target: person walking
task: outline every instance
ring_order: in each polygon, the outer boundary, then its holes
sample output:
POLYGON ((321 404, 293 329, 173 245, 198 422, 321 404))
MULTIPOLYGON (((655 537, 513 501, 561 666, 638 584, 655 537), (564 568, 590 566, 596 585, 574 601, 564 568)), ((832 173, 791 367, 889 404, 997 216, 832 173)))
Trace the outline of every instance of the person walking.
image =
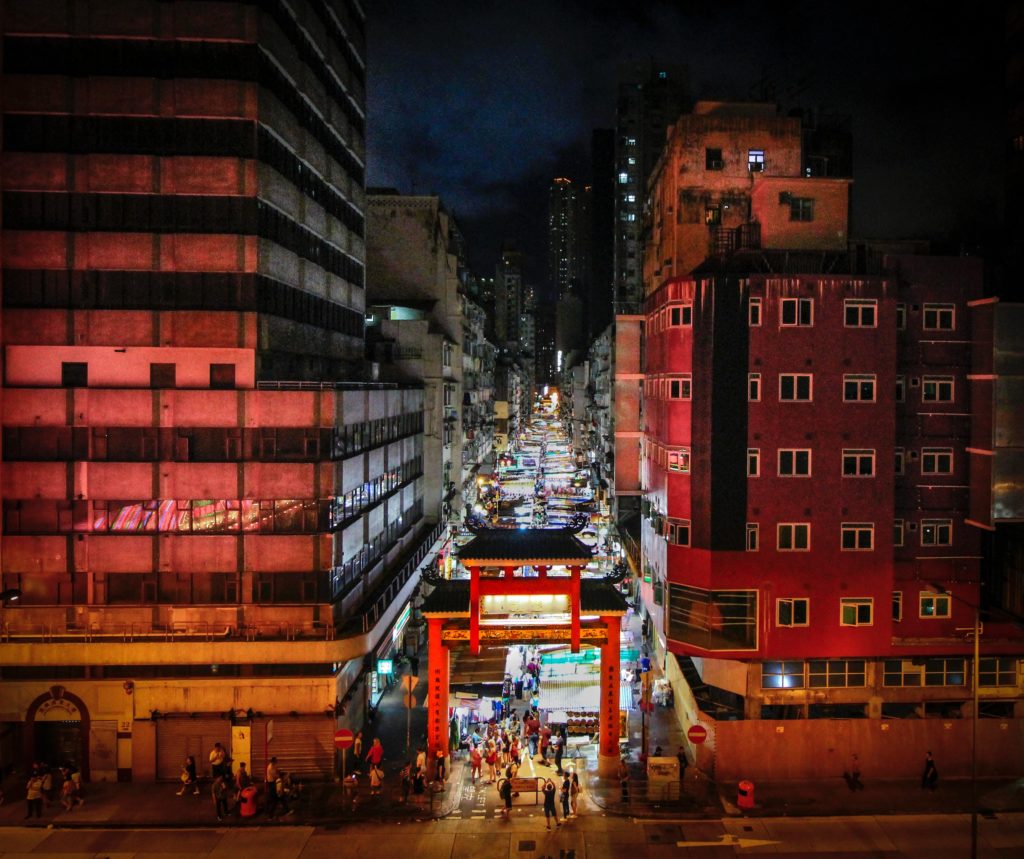
POLYGON ((546 778, 543 790, 544 798, 544 811, 547 829, 551 830, 551 819, 554 818, 556 826, 560 825, 558 818, 555 802, 556 796, 556 789, 552 779, 546 778))
POLYGON ((443 747, 439 747, 436 751, 436 780, 443 786, 446 780, 447 772, 447 758, 443 747))
POLYGON ((560 791, 560 798, 562 806, 562 812, 563 820, 568 820, 570 813, 571 789, 572 785, 569 773, 565 772, 560 791))
POLYGON ((688 765, 688 761, 684 747, 680 744, 676 755, 679 765, 679 777, 680 787, 681 789, 685 779, 685 771, 688 765))
POLYGON ((630 795, 629 786, 629 770, 626 762, 623 757, 619 762, 617 775, 620 783, 621 793, 621 801, 628 804, 630 795))
POLYGON ((289 787, 290 781, 285 771, 280 771, 275 782, 275 794, 277 802, 284 810, 283 816, 291 815, 295 812, 289 805, 291 791, 289 787))
POLYGON ((383 770, 375 763, 371 763, 369 774, 370 786, 370 792, 371 796, 380 796, 384 777, 383 770))
POLYGON ((562 764, 562 760, 564 751, 565 740, 560 731, 551 738, 551 744, 554 750, 554 756, 556 771, 559 775, 563 775, 562 764))
POLYGON ((83 804, 84 800, 76 793, 74 781, 68 776, 66 776, 61 786, 60 797, 60 802, 62 806, 66 811, 70 811, 77 805, 83 804))
POLYGON ((407 804, 409 797, 412 786, 412 763, 404 765, 400 772, 401 788, 401 802, 407 804))
POLYGON ((379 766, 383 760, 384 754, 384 749, 379 738, 375 737, 365 759, 368 764, 379 766))
POLYGON ((498 792, 504 803, 502 811, 504 818, 508 819, 511 811, 513 794, 511 780, 507 778, 505 778, 498 782, 498 792))
POLYGON ((224 767, 227 755, 225 750, 220 742, 216 742, 209 755, 209 759, 211 774, 211 778, 224 775, 224 767))
POLYGON ((483 763, 483 756, 478 746, 475 744, 470 748, 471 779, 474 783, 480 777, 483 763))
POLYGON ((276 757, 272 757, 267 765, 265 783, 267 796, 266 799, 266 813, 268 817, 274 818, 278 802, 277 785, 280 775, 278 770, 276 757))
POLYGON ((574 818, 578 815, 578 805, 581 792, 581 788, 578 774, 574 768, 570 768, 571 781, 570 792, 570 801, 571 813, 574 818))
POLYGON ((187 756, 183 765, 180 779, 182 783, 177 795, 183 795, 190 786, 194 795, 199 795, 199 790, 197 773, 195 760, 194 756, 187 756))
POLYGON ((43 796, 43 776, 40 770, 34 769, 26 784, 26 800, 27 806, 25 819, 30 819, 34 814, 37 818, 41 818, 42 814, 43 796))
POLYGON ((218 774, 213 780, 211 790, 215 805, 215 812, 218 821, 222 821, 228 813, 227 798, 227 789, 223 775, 218 774))
POLYGON ((931 751, 929 750, 926 755, 925 763, 921 781, 921 788, 933 791, 937 790, 938 775, 938 771, 931 751))
POLYGON ((234 790, 235 810, 240 816, 243 800, 243 791, 252 785, 252 779, 245 762, 241 761, 238 766, 238 770, 233 780, 234 790))
POLYGON ((864 785, 861 781, 861 769, 859 759, 857 754, 852 754, 849 763, 847 774, 847 781, 850 792, 864 789, 864 785))
POLYGON ((358 761, 362 758, 363 752, 363 740, 362 733, 360 730, 356 735, 353 742, 353 755, 355 760, 358 761))
POLYGON ((496 747, 493 740, 488 742, 485 758, 485 761, 488 767, 489 779, 488 783, 496 783, 498 775, 497 771, 498 755, 496 747))

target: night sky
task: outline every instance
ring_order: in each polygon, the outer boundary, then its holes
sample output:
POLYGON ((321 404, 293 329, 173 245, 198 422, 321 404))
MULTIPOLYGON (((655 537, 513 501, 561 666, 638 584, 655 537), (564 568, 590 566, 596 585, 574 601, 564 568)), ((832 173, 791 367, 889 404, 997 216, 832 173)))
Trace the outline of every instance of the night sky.
POLYGON ((693 97, 756 100, 767 85, 783 108, 802 107, 849 115, 854 136, 854 237, 954 236, 972 243, 994 241, 1001 224, 1004 147, 1003 4, 980 2, 938 6, 933 3, 731 2, 665 2, 622 4, 541 0, 465 3, 370 0, 368 8, 368 184, 440 195, 466 232, 472 269, 490 275, 503 238, 511 239, 533 256, 532 277, 543 278, 544 224, 547 186, 554 175, 587 178, 591 129, 614 126, 617 63, 650 58, 688 65, 693 97))

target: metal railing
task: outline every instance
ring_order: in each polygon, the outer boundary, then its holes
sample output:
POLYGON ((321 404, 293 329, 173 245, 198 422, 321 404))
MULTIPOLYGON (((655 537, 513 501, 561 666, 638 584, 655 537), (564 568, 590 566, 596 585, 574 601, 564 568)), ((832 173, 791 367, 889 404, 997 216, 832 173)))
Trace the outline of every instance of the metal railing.
POLYGON ((7 643, 23 642, 46 643, 76 642, 83 643, 124 642, 218 641, 235 640, 334 640, 334 630, 331 624, 315 621, 293 622, 258 622, 232 626, 219 622, 197 621, 174 621, 164 625, 136 622, 105 623, 79 627, 57 624, 22 624, 6 622, 0 626, 0 641, 7 643))

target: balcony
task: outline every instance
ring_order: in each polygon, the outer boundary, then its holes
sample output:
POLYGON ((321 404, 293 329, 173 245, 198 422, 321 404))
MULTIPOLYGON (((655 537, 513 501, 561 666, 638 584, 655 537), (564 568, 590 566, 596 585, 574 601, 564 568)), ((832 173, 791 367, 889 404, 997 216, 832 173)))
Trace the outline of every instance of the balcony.
POLYGON ((715 255, 723 255, 740 249, 760 249, 761 245, 760 223, 750 222, 734 228, 718 225, 709 226, 711 253, 715 255))

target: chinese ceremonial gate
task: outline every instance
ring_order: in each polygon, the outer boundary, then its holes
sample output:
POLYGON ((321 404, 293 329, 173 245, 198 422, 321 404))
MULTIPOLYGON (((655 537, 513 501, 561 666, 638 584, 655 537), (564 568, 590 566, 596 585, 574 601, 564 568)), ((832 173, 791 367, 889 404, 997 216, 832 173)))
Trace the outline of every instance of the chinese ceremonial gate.
POLYGON ((459 560, 470 572, 470 579, 426 579, 434 588, 421 607, 429 630, 428 759, 434 761, 439 748, 448 754, 449 653, 452 647, 465 647, 478 655, 481 643, 510 645, 567 642, 574 653, 584 644, 600 648, 599 772, 613 776, 619 761, 620 626, 627 607, 612 578, 583 578, 582 573, 593 552, 568 529, 497 529, 481 529, 459 552, 459 560), (522 575, 527 566, 536 571, 536 575, 522 575))

